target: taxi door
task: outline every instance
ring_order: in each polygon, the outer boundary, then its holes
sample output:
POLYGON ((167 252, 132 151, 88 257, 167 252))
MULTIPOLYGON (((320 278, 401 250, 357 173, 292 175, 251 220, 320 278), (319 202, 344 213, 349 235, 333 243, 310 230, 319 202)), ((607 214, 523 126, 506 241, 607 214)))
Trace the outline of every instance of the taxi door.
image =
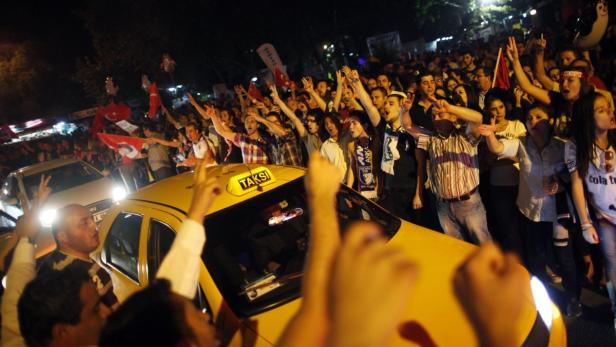
POLYGON ((104 241, 100 249, 95 256, 106 270, 113 274, 112 278, 115 294, 121 302, 133 293, 147 286, 147 273, 141 260, 147 238, 147 223, 149 208, 140 204, 126 204, 120 208, 110 210, 103 220, 100 228, 101 232, 100 239, 104 241))
MULTIPOLYGON (((250 321, 240 320, 225 303, 221 295, 205 265, 201 261, 201 270, 199 276, 199 284, 193 302, 202 312, 210 314, 217 329, 223 346, 271 346, 271 343, 259 338, 255 332, 255 328, 250 325, 250 321)), ((143 264, 147 282, 154 280, 158 267, 169 250, 177 232, 180 228, 185 215, 180 211, 165 206, 153 205, 149 209, 144 224, 146 228, 146 234, 144 252, 142 252, 140 264, 143 264)))

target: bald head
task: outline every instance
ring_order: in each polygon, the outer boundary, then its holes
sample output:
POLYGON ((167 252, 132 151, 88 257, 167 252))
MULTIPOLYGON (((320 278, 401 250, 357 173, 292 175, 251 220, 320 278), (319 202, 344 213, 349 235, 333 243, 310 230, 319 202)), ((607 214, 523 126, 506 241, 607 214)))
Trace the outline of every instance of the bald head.
POLYGON ((75 204, 71 204, 58 210, 55 220, 52 226, 52 233, 59 249, 71 252, 77 255, 83 255, 87 256, 97 248, 100 242, 99 240, 97 227, 91 214, 87 208, 81 205, 75 204))

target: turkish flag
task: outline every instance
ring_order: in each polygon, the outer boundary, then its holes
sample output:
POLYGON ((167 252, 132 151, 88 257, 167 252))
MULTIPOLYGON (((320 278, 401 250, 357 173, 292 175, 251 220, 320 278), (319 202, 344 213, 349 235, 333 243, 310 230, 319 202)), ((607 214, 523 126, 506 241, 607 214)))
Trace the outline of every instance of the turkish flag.
POLYGON ((504 54, 502 54, 502 47, 499 52, 495 69, 492 87, 495 87, 506 90, 509 90, 510 84, 509 72, 504 54))
POLYGON ((247 92, 250 97, 257 100, 262 101, 263 99, 263 98, 260 91, 259 90, 253 82, 251 82, 249 86, 249 88, 247 92))
POLYGON ((156 116, 161 105, 161 100, 159 92, 156 83, 151 83, 149 89, 149 110, 147 114, 150 119, 154 119, 156 116))
POLYGON ((117 152, 122 156, 125 163, 133 159, 137 159, 142 158, 141 150, 146 140, 142 138, 125 136, 101 133, 97 133, 99 139, 106 145, 117 152))
POLYGON ((277 86, 282 87, 289 87, 289 82, 288 78, 279 68, 275 68, 274 74, 275 76, 275 82, 277 86))
POLYGON ((110 102, 110 103, 104 106, 99 106, 96 111, 94 119, 90 128, 90 131, 93 137, 104 127, 105 123, 104 121, 105 119, 111 122, 115 123, 122 120, 126 120, 130 117, 131 111, 130 107, 124 104, 115 104, 114 102, 110 102))

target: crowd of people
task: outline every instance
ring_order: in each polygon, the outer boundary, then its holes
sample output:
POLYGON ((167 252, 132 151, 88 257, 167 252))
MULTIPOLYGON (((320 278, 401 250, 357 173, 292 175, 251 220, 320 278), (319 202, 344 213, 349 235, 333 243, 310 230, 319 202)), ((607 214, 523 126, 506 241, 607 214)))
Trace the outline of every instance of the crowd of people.
MULTIPOLYGON (((513 264, 519 261, 533 274, 546 282, 563 283, 560 305, 568 317, 582 316, 581 287, 605 287, 616 312, 616 220, 616 124, 612 92, 616 92, 616 27, 612 26, 600 49, 583 52, 542 34, 514 35, 451 50, 424 54, 405 61, 383 65, 380 71, 368 71, 345 66, 335 73, 335 81, 307 77, 279 88, 273 85, 264 86, 265 95, 239 85, 234 88, 235 96, 202 102, 187 94, 188 104, 171 110, 162 105, 157 119, 139 123, 140 129, 131 135, 145 138, 144 165, 156 181, 186 170, 195 169, 195 188, 190 213, 157 275, 157 281, 120 304, 112 292, 96 293, 87 275, 93 275, 108 289, 109 277, 88 255, 98 246, 96 227, 86 208, 73 205, 63 208, 54 224, 53 235, 58 247, 35 272, 31 238, 39 230, 30 210, 19 221, 16 232, 19 237, 8 272, 8 282, 21 284, 4 295, 2 307, 2 339, 19 345, 40 346, 99 344, 103 346, 132 345, 165 341, 165 345, 216 346, 212 328, 191 316, 200 314, 189 303, 195 292, 198 269, 185 268, 177 258, 199 256, 204 243, 203 219, 220 189, 215 180, 206 178, 205 167, 225 163, 292 165, 308 167, 306 182, 311 211, 311 242, 304 275, 302 308, 286 329, 278 345, 351 345, 381 346, 395 330, 400 308, 408 299, 417 269, 384 243, 370 248, 362 240, 371 238, 375 225, 355 224, 340 241, 334 208, 327 204, 343 183, 403 219, 481 246, 459 269, 453 286, 483 345, 508 345, 512 338, 504 327, 519 314, 520 293, 528 290, 528 277, 513 264), (378 295, 386 301, 377 313, 356 314, 348 286, 382 267, 396 269, 381 275, 388 287, 364 286, 362 290, 386 290, 378 295), (509 68, 508 86, 493 87, 500 43, 509 68), (142 317, 155 317, 156 329, 140 323, 142 317), (374 314, 379 324, 367 326, 363 318, 374 314), (496 306, 484 300, 500 300, 496 306), (488 263, 503 265, 498 270, 488 263)), ((132 164, 120 161, 120 156, 83 132, 71 139, 20 145, 19 151, 6 151, 0 160, 6 170, 55 157, 74 156, 106 171, 132 164)), ((44 178, 39 189, 38 204, 50 193, 44 178)))

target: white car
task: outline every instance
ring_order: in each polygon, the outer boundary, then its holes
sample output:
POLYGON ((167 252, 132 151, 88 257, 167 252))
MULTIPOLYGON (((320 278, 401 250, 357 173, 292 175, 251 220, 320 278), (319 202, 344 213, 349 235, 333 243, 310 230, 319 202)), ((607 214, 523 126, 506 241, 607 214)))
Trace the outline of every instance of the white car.
POLYGON ((127 194, 125 189, 114 182, 88 163, 74 159, 57 159, 24 167, 9 174, 3 184, 0 196, 1 208, 10 215, 16 218, 24 213, 17 198, 17 193, 21 192, 27 197, 29 205, 37 191, 41 175, 51 176, 49 186, 53 191, 39 214, 39 219, 43 227, 51 227, 58 208, 71 204, 78 204, 88 207, 97 223, 101 221, 104 215, 113 203, 123 199, 127 194))

